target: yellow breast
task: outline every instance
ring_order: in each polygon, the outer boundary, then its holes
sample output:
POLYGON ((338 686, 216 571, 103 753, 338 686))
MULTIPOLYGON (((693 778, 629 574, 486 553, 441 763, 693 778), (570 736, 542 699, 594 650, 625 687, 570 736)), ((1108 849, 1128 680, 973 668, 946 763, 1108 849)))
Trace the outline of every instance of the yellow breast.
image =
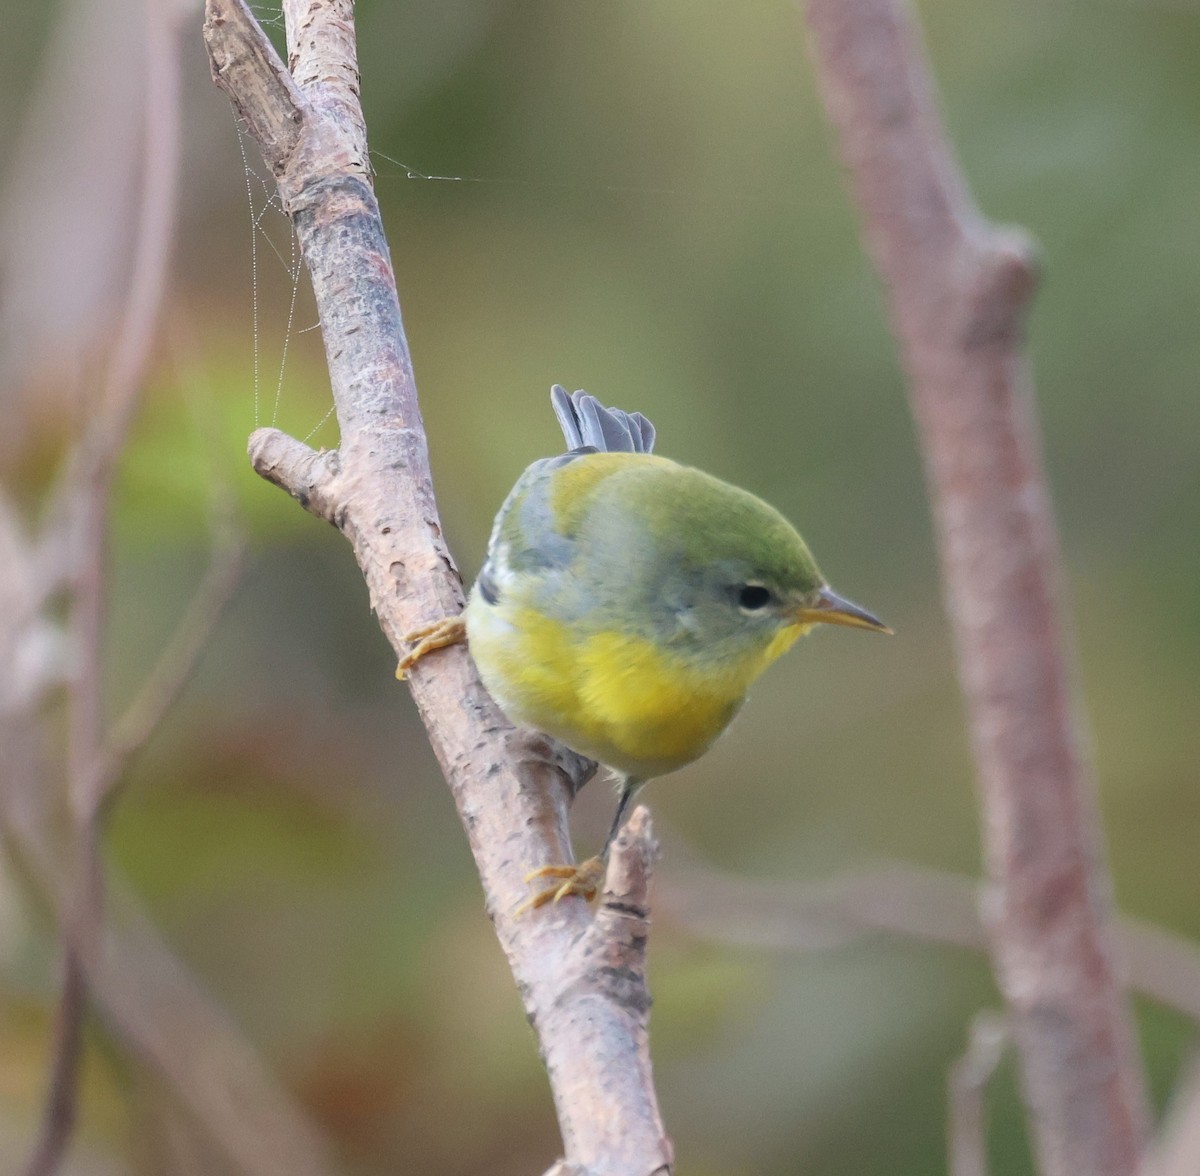
POLYGON ((699 666, 640 637, 613 631, 578 633, 526 607, 493 607, 473 599, 467 615, 470 647, 486 686, 512 721, 547 732, 575 750, 628 775, 646 779, 672 771, 700 756, 726 727, 738 709, 752 680, 796 640, 800 627, 782 631, 771 644, 739 659, 699 666))

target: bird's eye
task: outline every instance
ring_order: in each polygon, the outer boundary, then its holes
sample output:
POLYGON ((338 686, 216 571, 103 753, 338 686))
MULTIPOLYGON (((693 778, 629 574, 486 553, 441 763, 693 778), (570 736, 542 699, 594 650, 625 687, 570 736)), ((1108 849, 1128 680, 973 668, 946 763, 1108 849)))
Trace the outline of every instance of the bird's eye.
POLYGON ((745 611, 758 611, 765 607, 772 599, 772 592, 767 588, 760 584, 747 583, 740 586, 737 593, 738 606, 745 611))

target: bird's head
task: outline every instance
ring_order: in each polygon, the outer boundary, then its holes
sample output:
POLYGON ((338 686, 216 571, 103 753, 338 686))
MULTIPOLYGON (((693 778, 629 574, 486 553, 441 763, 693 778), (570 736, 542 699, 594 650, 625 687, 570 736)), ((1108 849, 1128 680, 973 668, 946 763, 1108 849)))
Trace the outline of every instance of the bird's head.
POLYGON ((761 649, 765 665, 789 647, 796 638, 819 624, 841 625, 888 633, 892 630, 867 610, 838 594, 827 583, 802 537, 776 509, 748 492, 686 467, 677 467, 669 480, 670 498, 647 499, 643 505, 653 528, 657 567, 653 583, 645 585, 659 599, 660 635, 669 624, 674 630, 672 645, 691 647, 714 661, 724 657, 737 658, 761 649))

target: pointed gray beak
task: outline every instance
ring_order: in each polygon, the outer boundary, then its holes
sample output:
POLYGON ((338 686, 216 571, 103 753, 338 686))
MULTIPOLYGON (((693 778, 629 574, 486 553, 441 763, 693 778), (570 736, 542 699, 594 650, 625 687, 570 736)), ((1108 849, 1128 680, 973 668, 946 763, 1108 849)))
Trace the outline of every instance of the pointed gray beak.
POLYGON ((891 635, 894 631, 872 614, 853 602, 839 595, 827 586, 822 586, 815 604, 798 609, 796 616, 799 621, 806 624, 822 623, 863 628, 891 635))

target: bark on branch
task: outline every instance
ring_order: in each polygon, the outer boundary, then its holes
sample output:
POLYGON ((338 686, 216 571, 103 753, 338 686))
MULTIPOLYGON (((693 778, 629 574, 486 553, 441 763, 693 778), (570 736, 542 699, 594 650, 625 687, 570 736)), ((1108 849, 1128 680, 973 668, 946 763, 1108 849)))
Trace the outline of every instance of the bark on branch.
MULTIPOLYGON (((404 634, 463 608, 462 584, 442 535, 433 494, 424 433, 390 260, 372 187, 358 89, 351 0, 284 0, 291 71, 285 69, 242 0, 207 0, 205 30, 214 76, 262 148, 299 239, 319 310, 341 440, 337 452, 319 453, 275 430, 258 430, 250 440, 253 468, 342 531, 354 549, 382 629, 399 655, 406 651, 404 634)), ((614 850, 599 914, 572 900, 515 920, 511 914, 529 894, 523 875, 532 867, 569 860, 566 820, 569 802, 594 767, 546 738, 513 730, 486 694, 464 649, 458 646, 419 663, 410 673, 411 690, 459 810, 484 886, 487 908, 540 1041, 562 1128, 566 1163, 586 1176, 640 1176, 670 1171, 671 1149, 660 1118, 650 1072, 644 963, 647 894, 654 844, 647 814, 636 812, 614 850)))
POLYGON ((1110 886, 1104 863, 1091 772, 1081 749, 1059 608, 1060 559, 1044 473, 1023 336, 1026 310, 1037 280, 1032 248, 1022 232, 991 226, 973 204, 941 125, 920 38, 904 0, 808 0, 807 15, 819 82, 860 206, 868 249, 883 279, 910 387, 938 533, 944 590, 955 636, 977 767, 990 891, 983 906, 997 978, 1007 1001, 1039 1163, 1045 1176, 1133 1176, 1146 1136, 1148 1113, 1132 1024, 1114 951, 1110 886))

